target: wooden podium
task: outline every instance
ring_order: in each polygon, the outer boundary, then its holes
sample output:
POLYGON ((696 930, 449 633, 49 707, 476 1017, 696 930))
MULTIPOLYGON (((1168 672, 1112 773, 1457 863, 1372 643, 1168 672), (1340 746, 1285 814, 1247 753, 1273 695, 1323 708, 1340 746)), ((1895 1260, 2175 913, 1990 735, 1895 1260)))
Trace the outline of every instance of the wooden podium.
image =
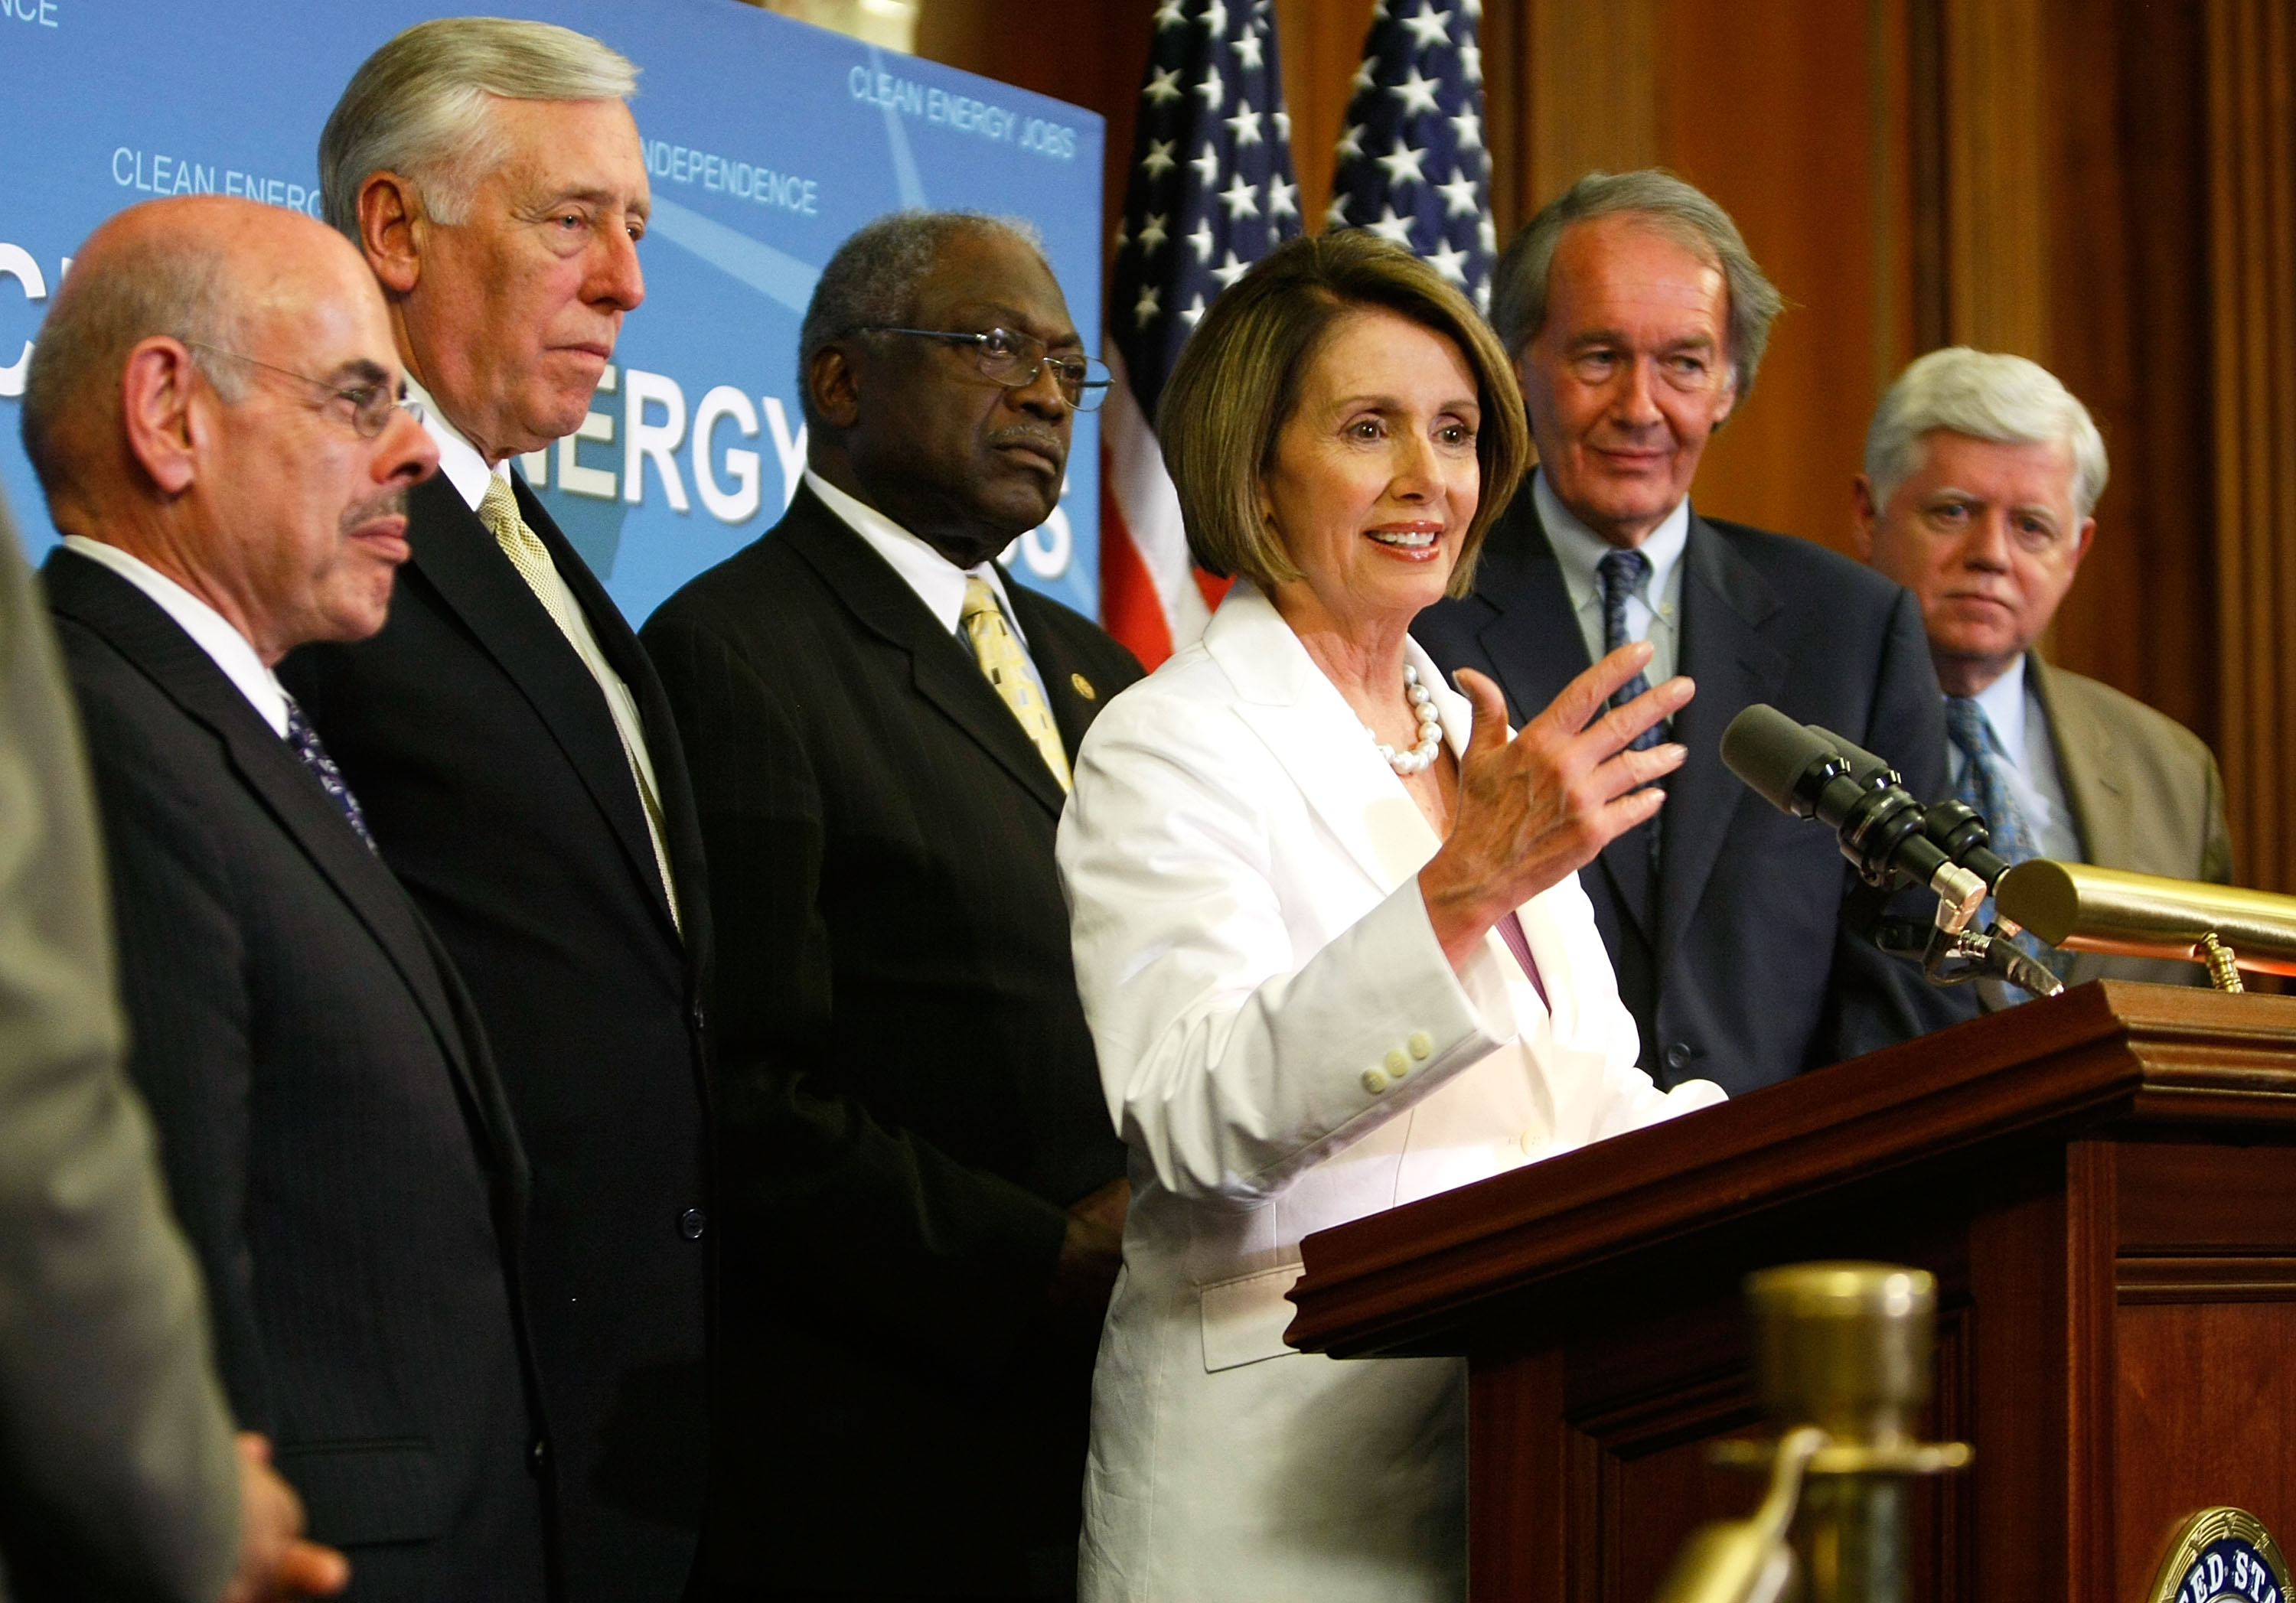
POLYGON ((1939 1342, 1928 1438, 1972 1443, 1973 1468, 1915 1485, 1912 1598, 2139 1603, 2183 1517, 2215 1503, 2247 1508, 2286 1543, 2296 1537, 2296 1000, 2106 981, 1812 1074, 1699 1114, 1308 1238, 1292 1343, 1335 1355, 1464 1354, 1471 1363, 1470 1532, 1473 1599, 1645 1603, 1693 1525, 1751 1509, 1756 1483, 1706 1462, 1710 1441, 1758 1431, 1739 1285, 1748 1270, 1797 1260, 1858 1257, 1920 1265, 1939 1279, 1939 1342))

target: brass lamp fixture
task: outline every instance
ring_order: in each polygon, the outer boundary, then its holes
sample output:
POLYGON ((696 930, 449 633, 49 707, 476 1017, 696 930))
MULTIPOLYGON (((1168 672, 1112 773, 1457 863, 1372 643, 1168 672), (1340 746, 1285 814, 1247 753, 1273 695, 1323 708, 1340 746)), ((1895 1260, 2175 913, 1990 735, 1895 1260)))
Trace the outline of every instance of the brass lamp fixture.
POLYGON ((1994 890, 1999 915, 2060 949, 2204 963, 2218 990, 2241 992, 2240 969, 2296 976, 2296 897, 2128 872, 2086 864, 2036 859, 2018 864, 2000 879, 1994 890))
POLYGON ((1906 1477, 1959 1468, 1971 1460, 1966 1444, 1923 1444, 1913 1433, 1914 1416, 1929 1394, 1935 1311, 1934 1279, 1921 1270, 1877 1264, 1818 1263, 1778 1267, 1749 1275, 1745 1291, 1755 1331, 1757 1386, 1779 1435, 1775 1442, 1726 1442, 1713 1449, 1718 1461, 1770 1473, 1771 1484, 1761 1508, 1748 1520, 1711 1524, 1693 1534, 1657 1595, 1659 1603, 1771 1603, 1792 1595, 1806 1603, 1902 1603, 1906 1587, 1906 1477))

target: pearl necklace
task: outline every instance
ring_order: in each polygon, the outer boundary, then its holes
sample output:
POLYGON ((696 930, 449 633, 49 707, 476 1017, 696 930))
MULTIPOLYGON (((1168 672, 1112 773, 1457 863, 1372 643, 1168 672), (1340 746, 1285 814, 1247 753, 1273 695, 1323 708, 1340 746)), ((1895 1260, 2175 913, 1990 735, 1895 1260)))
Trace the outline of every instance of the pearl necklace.
POLYGON ((1402 754, 1378 741, 1376 731, 1365 724, 1365 733, 1372 739, 1379 754, 1399 776, 1408 777, 1431 766, 1441 746, 1442 727, 1433 707, 1431 692, 1421 683, 1414 667, 1406 664, 1403 670, 1406 699, 1416 715, 1420 739, 1416 746, 1402 754))

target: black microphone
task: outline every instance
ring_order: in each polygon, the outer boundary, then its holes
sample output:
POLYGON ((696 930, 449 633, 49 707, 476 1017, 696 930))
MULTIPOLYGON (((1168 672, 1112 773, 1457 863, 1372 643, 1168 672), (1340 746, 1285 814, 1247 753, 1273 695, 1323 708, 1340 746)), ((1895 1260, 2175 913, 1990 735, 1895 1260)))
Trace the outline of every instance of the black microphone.
MULTIPOLYGON (((1923 833, 1957 863, 1973 872, 1992 890, 2012 864, 1989 847, 1989 829, 1983 816, 1958 799, 1929 804, 1924 809, 1923 833)), ((1901 777, 1887 761, 1831 731, 1814 724, 1804 727, 1829 742, 1849 764, 1852 776, 1863 784, 1902 784, 1901 777)))
POLYGON ((1987 881, 1958 863, 1926 832, 1927 811, 1898 783, 1897 773, 1869 753, 1858 752, 1868 763, 1856 765, 1832 738, 1764 704, 1753 704, 1735 716, 1722 736, 1721 756, 1726 766, 1775 806, 1795 816, 1816 819, 1835 830, 1841 852, 1868 883, 1881 889, 1904 880, 1930 887, 1965 921, 1986 895, 1987 881))

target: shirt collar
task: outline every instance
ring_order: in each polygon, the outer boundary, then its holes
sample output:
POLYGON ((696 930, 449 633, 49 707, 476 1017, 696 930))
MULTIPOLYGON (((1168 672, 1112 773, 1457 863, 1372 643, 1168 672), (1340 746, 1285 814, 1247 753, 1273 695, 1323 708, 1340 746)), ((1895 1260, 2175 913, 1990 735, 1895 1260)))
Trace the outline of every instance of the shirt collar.
POLYGON ((1980 706, 2001 749, 2021 770, 2026 767, 2027 704, 2025 659, 2021 653, 2013 658, 2008 669, 1973 698, 1980 706))
POLYGON ((992 559, 970 568, 960 568, 933 547, 874 508, 837 487, 808 467, 803 472, 803 483, 896 570, 947 633, 955 634, 962 619, 964 599, 969 578, 980 577, 988 583, 1008 622, 1025 648, 1026 636, 1012 606, 996 564, 992 559))
POLYGON ((272 670, 263 663, 250 642, 224 617, 203 600, 138 558, 120 548, 76 534, 63 537, 64 546, 112 570, 159 605, 235 685, 274 732, 283 739, 287 726, 287 697, 272 670))
MULTIPOLYGON (((1583 608, 1599 593, 1598 564, 1616 546, 1589 528, 1565 507, 1550 486, 1542 469, 1534 473, 1531 489, 1535 507, 1560 564, 1574 609, 1583 608)), ((1686 498, 1675 506, 1636 549, 1651 565, 1644 594, 1652 606, 1669 594, 1669 585, 1686 546, 1689 504, 1686 498)))
POLYGON ((511 481, 508 459, 490 469, 482 455, 451 422, 425 388, 409 373, 406 378, 407 402, 416 409, 425 429, 439 449, 439 472, 449 481, 472 510, 476 511, 484 495, 490 476, 511 481))

